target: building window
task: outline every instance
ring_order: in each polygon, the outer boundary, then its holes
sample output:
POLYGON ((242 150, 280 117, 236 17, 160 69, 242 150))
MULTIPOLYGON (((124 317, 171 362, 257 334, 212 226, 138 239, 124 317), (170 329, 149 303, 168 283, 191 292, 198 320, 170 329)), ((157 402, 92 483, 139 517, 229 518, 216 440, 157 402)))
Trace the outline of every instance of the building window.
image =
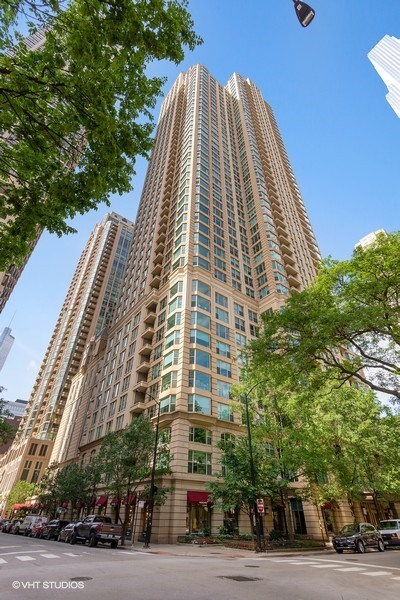
POLYGON ((227 344, 218 340, 216 342, 216 353, 227 358, 230 358, 231 354, 230 353, 230 346, 227 344))
POLYGON ((229 323, 229 313, 221 308, 217 306, 216 306, 215 310, 215 314, 216 318, 217 319, 223 322, 228 323, 229 323))
POLYGON ((177 387, 177 371, 171 371, 171 372, 167 374, 162 377, 161 390, 161 391, 165 391, 172 387, 177 387))
POLYGON ((212 441, 211 431, 201 428, 189 427, 189 441, 197 443, 207 444, 211 445, 212 441))
POLYGON ((228 298, 217 292, 215 292, 215 302, 221 306, 225 308, 228 308, 228 298))
POLYGON ((46 456, 48 447, 47 445, 43 445, 43 447, 42 445, 39 452, 39 456, 43 457, 46 456))
POLYGON ((178 296, 168 304, 168 314, 170 314, 174 311, 181 308, 182 306, 182 296, 178 296))
POLYGON ((197 394, 188 394, 188 412, 194 412, 199 413, 207 415, 211 415, 211 399, 197 394))
POLYGON ((191 300, 191 307, 194 308, 198 308, 207 312, 211 312, 211 304, 210 300, 207 299, 197 295, 192 295, 191 300))
POLYGON ((188 472, 197 474, 210 475, 212 474, 212 457, 211 453, 207 453, 189 450, 188 453, 188 472))
POLYGON ((109 408, 109 412, 108 416, 111 417, 115 414, 116 405, 116 401, 115 401, 111 403, 109 408))
POLYGON ((198 330, 190 330, 190 343, 194 343, 198 345, 201 345, 205 347, 210 347, 210 335, 202 331, 198 330))
POLYGON ((211 391, 211 376, 207 374, 200 371, 189 371, 189 375, 188 382, 189 387, 194 387, 202 389, 207 391, 211 391))
POLYGON ((127 394, 126 394, 121 397, 119 405, 118 412, 120 412, 126 408, 127 398, 127 394))
POLYGON ((208 329, 210 329, 211 325, 211 320, 208 316, 203 314, 203 313, 192 311, 191 316, 191 325, 193 326, 197 326, 202 327, 208 329))
POLYGON ((116 425, 115 430, 118 430, 122 428, 124 419, 124 415, 121 415, 117 417, 116 421, 116 425))
POLYGON ((170 395, 160 400, 159 406, 160 414, 175 411, 176 405, 176 395, 170 395))
POLYGON ((217 373, 220 375, 230 378, 232 377, 231 364, 218 359, 217 360, 217 373))
POLYGON ((28 454, 31 455, 35 455, 38 445, 35 443, 31 443, 31 445, 28 454))
POLYGON ((33 472, 31 480, 31 483, 37 483, 37 482, 39 478, 41 466, 41 462, 39 461, 37 462, 36 462, 34 471, 33 472))
POLYGON ((228 399, 230 398, 231 384, 221 381, 217 380, 217 395, 220 397, 228 399))
POLYGON ((230 334, 229 328, 225 326, 218 323, 216 325, 216 335, 224 339, 229 340, 230 334))
POLYGON ((222 403, 218 403, 217 405, 218 415, 218 419, 222 419, 221 420, 233 422, 234 421, 234 417, 233 412, 230 406, 222 403))
POLYGON ((196 364, 200 366, 204 367, 208 369, 210 368, 211 361, 210 358, 210 354, 198 349, 194 348, 190 349, 190 364, 196 364))
POLYGON ((28 461, 30 460, 26 461, 25 462, 24 468, 21 475, 21 480, 22 480, 26 481, 29 473, 30 468, 32 464, 32 461, 28 461))
POLYGON ((173 365, 177 365, 178 364, 179 356, 179 350, 173 350, 165 355, 164 357, 163 364, 163 369, 167 369, 173 365))

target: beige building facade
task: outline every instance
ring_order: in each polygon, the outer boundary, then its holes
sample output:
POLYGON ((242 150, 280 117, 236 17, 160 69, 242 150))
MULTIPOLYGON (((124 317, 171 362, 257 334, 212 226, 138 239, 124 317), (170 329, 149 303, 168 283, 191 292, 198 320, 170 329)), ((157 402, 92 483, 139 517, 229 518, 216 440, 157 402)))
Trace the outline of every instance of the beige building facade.
MULTIPOLYGON (((223 437, 242 432, 241 415, 231 411, 230 387, 240 379, 241 353, 248 341, 257 334, 259 314, 280 308, 293 290, 301 290, 314 279, 320 259, 317 244, 271 108, 264 100, 259 89, 250 81, 235 73, 225 87, 219 84, 204 67, 198 64, 179 76, 163 103, 153 154, 150 162, 135 223, 131 249, 112 328, 106 340, 91 352, 90 359, 73 383, 86 391, 69 400, 75 408, 77 426, 72 433, 73 441, 63 459, 87 462, 95 455, 105 434, 125 427, 137 414, 144 413, 155 419, 160 409, 160 433, 169 442, 172 473, 162 483, 170 488, 166 504, 155 510, 152 541, 173 542, 182 534, 209 531, 215 534, 228 517, 212 508, 206 486, 221 467, 216 443, 223 437)), ((318 507, 296 500, 292 512, 295 530, 320 537, 318 507)), ((137 535, 143 531, 146 519, 146 504, 137 497, 133 525, 137 535)), ((241 531, 249 530, 248 516, 236 515, 241 531)), ((273 514, 266 515, 266 527, 273 528, 273 514)), ((110 504, 98 509, 113 512, 110 504)))
MULTIPOLYGON (((0 500, 3 504, 14 484, 21 479, 35 483, 39 481, 50 461, 53 449, 57 436, 72 380, 83 362, 85 347, 92 337, 99 336, 108 326, 113 316, 121 282, 132 237, 132 224, 126 219, 114 213, 109 213, 93 231, 83 251, 54 330, 15 439, 7 454, 0 459, 0 500)), ((60 442, 58 440, 55 449, 57 455, 60 442)))

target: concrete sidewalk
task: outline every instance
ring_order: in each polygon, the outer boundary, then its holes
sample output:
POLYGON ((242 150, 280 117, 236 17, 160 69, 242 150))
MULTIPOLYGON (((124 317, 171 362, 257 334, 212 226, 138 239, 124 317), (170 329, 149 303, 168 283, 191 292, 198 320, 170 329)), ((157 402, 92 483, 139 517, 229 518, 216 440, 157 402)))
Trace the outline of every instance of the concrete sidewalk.
POLYGON ((331 548, 311 549, 298 549, 270 550, 266 552, 260 553, 250 550, 240 549, 227 547, 217 544, 196 544, 192 543, 188 544, 152 544, 150 548, 144 548, 143 542, 135 542, 134 545, 129 544, 122 547, 119 546, 119 550, 163 555, 193 557, 228 558, 252 558, 257 557, 262 558, 277 557, 321 555, 330 555, 335 553, 331 548))

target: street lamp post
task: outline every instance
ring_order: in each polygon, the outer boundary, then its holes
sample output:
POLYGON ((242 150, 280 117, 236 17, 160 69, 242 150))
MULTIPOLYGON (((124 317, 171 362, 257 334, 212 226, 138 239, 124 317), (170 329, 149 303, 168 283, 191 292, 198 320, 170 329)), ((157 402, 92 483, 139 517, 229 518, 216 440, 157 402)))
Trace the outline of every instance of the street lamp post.
POLYGON ((295 11, 298 19, 302 27, 306 27, 310 24, 313 19, 315 15, 315 10, 307 4, 301 0, 293 0, 295 11))
MULTIPOLYGON (((251 482, 254 490, 256 487, 256 481, 254 465, 250 420, 249 416, 248 397, 247 393, 244 394, 245 402, 246 420, 247 424, 248 440, 249 450, 250 466, 250 470, 251 482)), ((260 515, 258 511, 257 501, 255 497, 253 499, 253 511, 255 523, 256 533, 256 552, 264 552, 265 549, 261 534, 261 528, 260 515)))
POLYGON ((149 548, 151 536, 154 505, 155 487, 155 476, 157 456, 158 444, 159 429, 160 411, 160 402, 148 394, 156 403, 158 408, 157 412, 157 416, 155 432, 155 436, 153 457, 153 461, 151 474, 150 493, 148 511, 145 536, 145 541, 144 548, 149 548))

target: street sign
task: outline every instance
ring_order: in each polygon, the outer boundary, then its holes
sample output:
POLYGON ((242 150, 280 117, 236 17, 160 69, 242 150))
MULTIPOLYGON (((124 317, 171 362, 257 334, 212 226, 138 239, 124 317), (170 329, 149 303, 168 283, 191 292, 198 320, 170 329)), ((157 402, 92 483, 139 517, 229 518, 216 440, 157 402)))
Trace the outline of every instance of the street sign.
POLYGON ((257 507, 258 513, 263 514, 264 512, 264 500, 262 499, 257 499, 257 507))

